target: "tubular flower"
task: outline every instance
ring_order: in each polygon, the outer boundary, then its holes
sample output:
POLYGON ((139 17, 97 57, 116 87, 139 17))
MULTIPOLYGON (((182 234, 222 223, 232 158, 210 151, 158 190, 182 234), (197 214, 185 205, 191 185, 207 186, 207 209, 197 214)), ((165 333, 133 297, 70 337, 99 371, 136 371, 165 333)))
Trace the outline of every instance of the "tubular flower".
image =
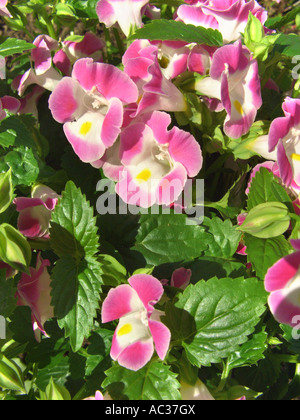
POLYGON ((227 112, 227 117, 225 121, 224 128, 226 135, 233 138, 239 138, 248 133, 257 115, 257 110, 262 106, 261 88, 257 61, 251 59, 250 52, 247 48, 243 46, 241 40, 235 43, 220 48, 214 53, 209 77, 196 82, 196 90, 207 96, 216 98, 221 100, 223 106, 227 112))
POLYGON ((272 152, 277 149, 277 161, 281 178, 285 185, 289 186, 295 183, 299 188, 300 184, 300 99, 294 99, 287 97, 283 105, 283 109, 285 116, 276 119, 272 122, 269 133, 269 151, 272 152))
POLYGON ((60 74, 52 65, 52 53, 59 48, 59 43, 55 40, 47 35, 39 35, 34 41, 33 43, 35 47, 31 52, 31 60, 34 64, 34 69, 32 68, 23 75, 20 81, 18 91, 19 95, 22 96, 29 85, 36 84, 51 92, 62 78, 60 74))
POLYGON ((64 77, 52 94, 49 100, 49 106, 55 120, 64 124, 64 131, 75 152, 83 162, 92 163, 102 158, 107 148, 112 147, 120 133, 123 122, 123 105, 137 101, 138 95, 137 87, 125 73, 112 65, 100 63, 94 63, 91 58, 79 59, 75 64, 72 73, 72 77, 64 77))
POLYGON ((148 4, 150 0, 100 0, 97 4, 96 10, 99 18, 100 22, 105 24, 109 28, 117 22, 126 36, 129 36, 131 30, 133 29, 142 27, 142 20, 143 10, 148 4))
POLYGON ((19 213, 18 226, 19 231, 26 237, 31 239, 35 239, 39 238, 44 239, 49 239, 49 232, 51 213, 54 209, 57 203, 59 196, 51 189, 43 185, 39 185, 33 189, 31 198, 22 197, 14 199, 14 204, 16 205, 16 209, 19 213))
POLYGON ((123 166, 119 182, 116 187, 116 191, 125 202, 132 205, 148 208, 155 204, 164 205, 169 205, 177 200, 184 188, 188 177, 195 177, 202 168, 202 153, 199 145, 191 134, 174 127, 171 131, 167 131, 172 119, 168 114, 156 111, 142 122, 134 123, 122 131, 120 145, 120 160, 123 166))
POLYGON ((5 96, 1 98, 0 99, 0 121, 7 117, 5 110, 8 110, 9 112, 16 113, 18 112, 21 106, 21 102, 17 99, 13 97, 9 96, 5 96))
POLYGON ((187 24, 192 24, 196 26, 202 26, 208 28, 218 29, 222 33, 225 44, 240 39, 246 27, 248 21, 249 13, 252 13, 263 25, 268 18, 267 11, 263 8, 254 0, 247 1, 245 0, 208 0, 204 1, 194 2, 188 5, 186 4, 180 6, 177 13, 179 19, 187 24))
POLYGON ((129 285, 122 285, 110 291, 103 304, 102 311, 102 322, 105 323, 119 319, 119 323, 114 335, 111 350, 111 357, 124 367, 131 370, 136 371, 142 368, 149 362, 153 355, 155 347, 157 353, 160 359, 164 360, 168 351, 171 337, 169 329, 163 324, 159 320, 162 313, 154 309, 154 305, 160 300, 163 294, 163 288, 159 280, 149 275, 135 275, 128 280, 129 285))
POLYGON ((265 288, 267 292, 270 292, 269 301, 269 307, 276 320, 280 323, 286 324, 294 327, 295 325, 293 319, 300 314, 300 240, 293 240, 291 242, 296 251, 280 260, 273 266, 269 269, 265 278, 265 288))
POLYGON ((12 17, 12 16, 7 8, 7 6, 8 0, 0 0, 0 15, 3 16, 8 17, 12 17))
POLYGON ((54 56, 53 61, 56 67, 61 70, 63 74, 69 76, 72 72, 72 67, 78 59, 90 57, 96 62, 102 62, 102 51, 105 46, 105 42, 97 37, 97 36, 88 31, 80 41, 75 41, 67 40, 62 43, 62 49, 57 52, 54 56))
POLYGON ((39 253, 37 260, 36 268, 30 268, 30 275, 23 273, 18 285, 16 294, 18 306, 29 306, 32 313, 32 318, 33 328, 36 334, 37 339, 39 330, 45 335, 44 325, 46 321, 54 316, 54 310, 51 304, 51 280, 47 269, 50 265, 50 261, 46 260, 43 260, 39 253))
POLYGON ((174 54, 176 51, 175 45, 179 44, 169 43, 164 43, 155 45, 146 40, 136 40, 129 47, 123 57, 124 70, 136 84, 139 90, 139 98, 136 111, 130 116, 134 117, 142 113, 158 110, 170 112, 182 111, 186 110, 186 103, 183 95, 172 82, 169 78, 176 77, 182 70, 186 68, 188 56, 187 51, 182 44, 177 58, 174 54))

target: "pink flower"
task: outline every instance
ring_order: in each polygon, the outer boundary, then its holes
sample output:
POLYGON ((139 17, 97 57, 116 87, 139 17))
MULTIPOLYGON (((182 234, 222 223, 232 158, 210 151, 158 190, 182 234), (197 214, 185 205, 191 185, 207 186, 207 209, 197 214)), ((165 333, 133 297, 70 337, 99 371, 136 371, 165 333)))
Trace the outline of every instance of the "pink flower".
POLYGON ((289 186, 295 182, 298 187, 300 186, 300 99, 294 99, 287 97, 283 104, 283 109, 285 116, 276 119, 272 122, 269 133, 269 152, 277 151, 277 161, 281 178, 285 185, 289 186))
MULTIPOLYGON (((173 274, 170 282, 170 286, 176 288, 180 288, 178 289, 184 290, 187 288, 190 283, 192 272, 190 269, 180 268, 176 270, 175 270, 173 274)), ((169 281, 170 280, 162 280, 162 285, 168 285, 169 281)))
POLYGON ((108 28, 114 25, 117 21, 126 36, 129 36, 131 30, 142 27, 142 20, 143 10, 145 6, 149 4, 149 0, 100 0, 97 4, 96 10, 99 18, 100 22, 105 24, 108 28))
POLYGON ((176 77, 182 70, 186 68, 188 55, 184 46, 180 43, 181 48, 178 52, 178 57, 173 56, 179 44, 167 43, 159 44, 155 45, 146 40, 136 40, 129 47, 123 57, 124 70, 136 84, 139 90, 139 99, 136 108, 136 112, 132 113, 131 118, 143 113, 158 110, 170 112, 185 111, 187 106, 183 95, 172 82, 169 78, 176 77))
POLYGON ((50 96, 49 106, 55 120, 64 124, 64 131, 75 152, 83 162, 92 163, 102 158, 107 148, 112 147, 120 133, 123 122, 123 106, 137 101, 138 93, 137 88, 128 75, 112 65, 100 63, 94 63, 91 58, 79 59, 75 64, 72 73, 72 77, 64 77, 50 96))
POLYGON ((243 46, 241 41, 220 48, 214 53, 210 72, 210 76, 201 80, 196 83, 196 89, 204 95, 221 100, 223 106, 227 112, 227 117, 225 121, 224 128, 226 135, 233 138, 239 138, 248 133, 257 115, 257 110, 262 106, 261 88, 257 61, 251 59, 250 52, 247 48, 243 46))
POLYGON ((69 41, 67 40, 62 43, 63 48, 56 53, 53 59, 55 66, 60 70, 67 76, 71 75, 72 71, 72 67, 75 62, 79 59, 88 57, 92 58, 96 62, 102 62, 102 51, 105 46, 104 41, 92 33, 88 31, 84 36, 82 40, 78 41, 69 41))
POLYGON ((156 111, 144 117, 144 121, 134 123, 123 130, 121 134, 119 155, 123 170, 119 172, 120 179, 115 189, 124 202, 133 205, 148 208, 155 204, 164 205, 169 205, 177 200, 184 188, 188 177, 195 177, 202 168, 202 154, 200 146, 192 135, 176 127, 168 132, 168 127, 171 123, 171 117, 165 113, 156 111))
POLYGON ((7 6, 8 0, 0 0, 0 15, 3 16, 8 17, 12 17, 12 16, 6 6, 7 6))
POLYGON ((192 24, 196 26, 202 26, 208 28, 217 29, 222 33, 225 44, 240 39, 246 27, 248 21, 249 13, 251 13, 260 20, 263 25, 268 18, 267 11, 263 8, 254 0, 247 1, 245 0, 208 0, 206 1, 192 2, 193 4, 180 6, 177 12, 179 19, 187 24, 192 24))
POLYGON ((49 239, 49 232, 51 213, 54 209, 57 203, 59 196, 54 191, 47 187, 42 185, 39 185, 33 189, 31 198, 16 198, 14 202, 16 209, 19 213, 18 226, 19 231, 26 237, 31 239, 35 239, 39 238, 44 239, 49 239))
POLYGON ((44 89, 52 91, 62 78, 60 74, 52 65, 52 53, 59 48, 59 43, 55 40, 47 35, 39 35, 34 41, 35 48, 31 51, 31 60, 34 64, 34 67, 27 71, 22 77, 19 84, 18 92, 21 97, 29 85, 36 84, 44 88, 44 89))
POLYGON ((0 121, 7 117, 5 110, 7 110, 12 113, 14 113, 16 114, 19 110, 21 106, 21 102, 17 99, 13 97, 9 96, 5 96, 1 98, 0 99, 0 121))
POLYGON ((280 323, 286 324, 295 327, 294 317, 300 315, 300 240, 293 240, 291 242, 296 251, 280 260, 268 270, 265 280, 265 288, 267 292, 270 292, 269 301, 269 307, 276 320, 280 323))
POLYGON ((114 335, 111 350, 111 357, 124 367, 131 370, 136 371, 144 367, 152 358, 154 351, 154 346, 160 359, 164 360, 168 351, 171 337, 169 329, 164 325, 160 321, 161 312, 154 310, 154 306, 161 298, 164 292, 161 283, 155 278, 149 275, 135 275, 128 280, 129 285, 122 285, 110 291, 103 304, 102 311, 102 322, 105 323, 119 319, 119 323, 114 335))
POLYGON ((44 325, 46 321, 54 316, 53 308, 51 305, 51 285, 50 287, 51 280, 47 269, 50 265, 50 261, 42 259, 40 253, 37 257, 36 269, 30 267, 30 275, 23 273, 18 285, 16 295, 18 300, 17 304, 20 306, 29 306, 31 310, 33 327, 36 334, 36 338, 38 338, 38 329, 45 335, 44 325))

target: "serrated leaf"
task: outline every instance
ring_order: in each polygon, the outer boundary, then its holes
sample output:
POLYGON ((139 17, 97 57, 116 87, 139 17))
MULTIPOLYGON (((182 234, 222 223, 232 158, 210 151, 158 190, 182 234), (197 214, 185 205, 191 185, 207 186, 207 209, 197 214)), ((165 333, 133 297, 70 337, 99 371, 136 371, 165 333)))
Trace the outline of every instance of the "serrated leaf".
POLYGON ((113 367, 106 372, 107 378, 101 386, 106 389, 113 399, 118 400, 163 400, 180 400, 181 398, 179 390, 180 385, 176 378, 178 376, 170 371, 170 367, 158 362, 150 362, 146 367, 136 372, 131 371, 119 366, 113 367))
POLYGON ((136 31, 135 34, 130 37, 129 40, 140 39, 147 39, 153 41, 157 40, 164 41, 164 40, 183 41, 190 43, 205 44, 209 46, 223 46, 223 41, 222 34, 217 30, 209 28, 199 27, 181 22, 162 19, 160 20, 153 20, 151 23, 147 24, 142 28, 136 31))
POLYGON ((72 181, 69 181, 52 215, 50 232, 51 240, 51 244, 56 254, 61 257, 67 256, 71 256, 78 261, 85 257, 92 256, 98 251, 99 243, 99 238, 97 234, 96 219, 94 216, 94 211, 85 197, 72 181))
POLYGON ((189 361, 196 366, 209 366, 213 363, 219 363, 222 358, 229 357, 239 346, 247 341, 247 337, 252 333, 265 309, 267 295, 262 284, 255 279, 232 279, 228 278, 222 279, 213 278, 207 282, 201 281, 195 285, 190 285, 181 296, 175 305, 171 303, 167 304, 165 322, 171 331, 173 340, 184 346, 189 361))
POLYGON ((65 329, 65 335, 70 338, 71 347, 75 353, 79 350, 84 340, 89 334, 93 326, 93 320, 96 315, 96 311, 99 307, 100 294, 102 283, 102 273, 100 264, 91 258, 87 261, 83 259, 78 265, 71 256, 64 256, 55 265, 52 275, 52 304, 54 307, 54 314, 58 319, 58 323, 60 327, 65 329))
POLYGON ((11 167, 12 173, 12 182, 14 187, 23 185, 30 186, 34 184, 38 177, 39 173, 39 164, 37 159, 32 149, 24 146, 16 148, 0 158, 0 173, 7 172, 11 167))
POLYGON ((149 265, 158 265, 171 262, 178 262, 186 260, 190 261, 202 255, 203 251, 207 249, 208 244, 211 240, 211 235, 208 234, 203 227, 196 225, 187 225, 187 218, 183 215, 172 214, 170 215, 161 215, 141 216, 139 229, 135 245, 132 249, 140 252, 146 260, 149 265))
POLYGON ((233 226, 231 221, 227 219, 228 220, 223 221, 219 218, 216 217, 212 219, 205 218, 204 225, 208 227, 208 231, 212 236, 212 240, 208 245, 208 249, 205 253, 205 256, 223 257, 224 258, 230 259, 236 252, 241 238, 241 234, 233 226))
POLYGON ((248 261, 252 264, 254 270, 259 278, 263 280, 269 268, 275 264, 279 260, 289 254, 290 250, 292 249, 290 244, 287 241, 284 236, 280 236, 276 238, 266 239, 257 238, 248 234, 244 234, 244 241, 247 248, 248 261))
POLYGON ((22 53, 29 50, 33 49, 36 47, 34 45, 25 41, 21 39, 15 38, 7 38, 4 42, 0 44, 0 56, 7 57, 18 53, 22 53))

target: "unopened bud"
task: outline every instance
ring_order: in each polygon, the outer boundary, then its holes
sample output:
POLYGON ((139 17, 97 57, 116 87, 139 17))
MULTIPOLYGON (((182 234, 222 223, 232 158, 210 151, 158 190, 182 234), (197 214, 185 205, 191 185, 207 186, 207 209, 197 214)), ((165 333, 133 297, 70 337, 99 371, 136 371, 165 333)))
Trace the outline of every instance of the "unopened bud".
POLYGON ((290 220, 289 211, 287 207, 283 203, 275 202, 269 202, 257 206, 250 211, 245 221, 242 226, 241 226, 236 229, 243 232, 248 233, 256 237, 265 239, 277 237, 281 235, 287 231, 290 225, 290 220))
POLYGON ((31 260, 31 248, 26 239, 23 235, 12 226, 8 224, 2 224, 0 227, 0 260, 6 263, 13 268, 17 270, 28 272, 28 268, 31 260))

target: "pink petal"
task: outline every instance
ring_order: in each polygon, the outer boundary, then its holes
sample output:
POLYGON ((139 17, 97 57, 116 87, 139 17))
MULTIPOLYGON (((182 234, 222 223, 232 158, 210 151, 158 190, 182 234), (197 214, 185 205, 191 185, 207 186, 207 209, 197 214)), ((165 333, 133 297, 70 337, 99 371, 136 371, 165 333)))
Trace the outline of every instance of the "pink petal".
POLYGON ((275 292, 271 293, 268 303, 271 311, 273 315, 277 322, 295 327, 297 323, 293 321, 296 316, 299 321, 300 310, 300 306, 296 306, 291 302, 289 301, 288 296, 284 295, 282 291, 280 290, 275 292))
POLYGON ((166 356, 169 349, 171 337, 171 334, 168 328, 162 323, 157 321, 151 320, 149 320, 149 326, 154 342, 157 354, 161 360, 164 360, 166 356))
POLYGON ((156 202, 160 205, 164 205, 168 206, 177 201, 179 197, 183 191, 187 180, 187 172, 181 163, 176 163, 175 166, 169 174, 168 174, 160 181, 157 192, 157 200, 156 202))
POLYGON ((271 292, 278 290, 283 289, 287 284, 297 273, 299 269, 300 265, 300 251, 287 256, 279 261, 269 269, 265 278, 265 285, 266 291, 271 292))
POLYGON ((137 371, 141 369, 151 360, 154 350, 153 340, 150 339, 144 342, 143 341, 137 342, 129 346, 119 355, 118 359, 118 363, 122 366, 128 369, 133 371, 137 371))
POLYGON ((82 107, 84 92, 82 88, 79 83, 75 80, 69 77, 64 77, 59 83, 51 95, 49 101, 49 107, 55 120, 60 123, 64 123, 72 121, 78 117, 82 114, 82 107))
POLYGON ((118 319, 124 316, 129 313, 140 310, 143 306, 136 292, 133 288, 128 285, 121 285, 114 289, 111 289, 107 297, 103 303, 102 310, 102 322, 105 323, 113 321, 118 319))
POLYGON ((124 103, 132 103, 137 101, 138 97, 138 90, 136 86, 126 73, 123 72, 113 65, 101 63, 94 63, 93 59, 88 58, 84 59, 81 59, 76 62, 73 69, 72 77, 78 80, 80 84, 86 91, 91 91, 95 86, 101 94, 107 99, 116 98, 120 99, 124 103))
POLYGON ((182 268, 175 270, 172 276, 171 282, 171 286, 173 287, 180 288, 185 288, 190 282, 192 274, 192 271, 189 269, 182 268))
POLYGON ((164 290, 159 280, 150 275, 141 274, 137 275, 131 277, 128 281, 131 286, 137 293, 140 299, 149 313, 152 313, 154 308, 153 307, 161 298, 164 292, 164 290))
POLYGON ((109 103, 109 108, 107 113, 104 119, 101 132, 101 138, 106 148, 112 147, 115 142, 121 131, 121 127, 123 122, 123 106, 121 101, 116 98, 112 98, 109 103))

